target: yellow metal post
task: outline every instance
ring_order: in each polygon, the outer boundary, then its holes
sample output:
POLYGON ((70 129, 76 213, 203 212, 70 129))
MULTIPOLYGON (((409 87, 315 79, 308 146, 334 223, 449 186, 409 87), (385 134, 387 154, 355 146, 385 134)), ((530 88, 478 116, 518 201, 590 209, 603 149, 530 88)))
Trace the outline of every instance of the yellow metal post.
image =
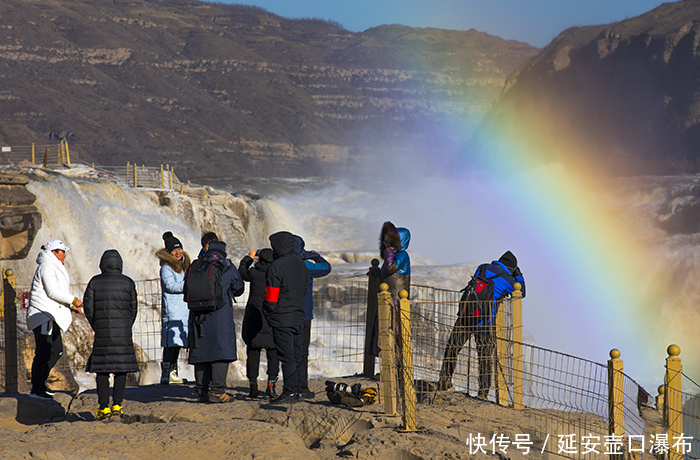
POLYGON ((520 283, 515 283, 514 287, 515 289, 512 295, 512 311, 513 333, 513 407, 516 409, 524 409, 523 376, 523 363, 522 340, 522 293, 521 291, 522 287, 520 283))
POLYGON ((657 388, 658 394, 656 398, 656 407, 657 411, 662 411, 663 414, 663 409, 665 404, 665 400, 664 396, 665 390, 665 385, 661 385, 657 388))
POLYGON ((396 373, 396 366, 394 329, 392 326, 392 300, 386 283, 381 283, 379 287, 378 300, 379 328, 380 358, 381 362, 380 381, 381 390, 380 395, 384 404, 385 410, 385 414, 393 416, 397 414, 396 373))
MULTIPOLYGON (((664 421, 667 428, 669 444, 672 446, 683 432, 682 403, 682 394, 681 373, 682 369, 681 360, 679 356, 681 350, 679 346, 672 344, 667 348, 668 358, 666 359, 665 392, 664 421)), ((683 456, 681 452, 672 448, 669 451, 669 460, 682 460, 683 456)))
POLYGON ((169 190, 172 190, 172 177, 173 171, 171 170, 169 165, 166 165, 167 170, 168 172, 169 190))
POLYGON ((161 189, 163 189, 165 188, 164 177, 163 173, 164 173, 163 165, 161 163, 160 168, 161 185, 161 189))
POLYGON ((69 149, 68 145, 67 140, 64 140, 64 145, 66 157, 67 164, 69 167, 71 166, 69 149))
POLYGON ((623 366, 623 362, 620 358, 620 351, 616 349, 612 349, 609 354, 611 359, 608 362, 608 395, 609 417, 609 425, 608 429, 609 435, 617 435, 624 436, 625 432, 624 411, 623 366))
POLYGON ((183 194, 184 192, 184 185, 185 184, 181 183, 180 190, 180 194, 183 194))
POLYGON ((35 145, 33 142, 31 145, 31 163, 34 164, 35 164, 35 145))
POLYGON ((408 292, 404 290, 399 291, 400 302, 400 322, 401 344, 403 371, 401 376, 402 380, 404 411, 403 417, 404 429, 407 431, 416 431, 416 400, 414 384, 412 337, 411 328, 410 302, 408 299, 408 292))
POLYGON ((136 188, 138 187, 138 183, 137 176, 138 178, 137 172, 138 174, 138 169, 136 164, 134 164, 134 183, 134 187, 136 188))
POLYGON ((497 403, 503 406, 509 406, 506 375, 507 367, 507 356, 505 331, 506 333, 504 308, 502 303, 499 303, 498 310, 496 314, 495 321, 496 349, 496 355, 494 359, 493 365, 495 377, 496 399, 497 403))

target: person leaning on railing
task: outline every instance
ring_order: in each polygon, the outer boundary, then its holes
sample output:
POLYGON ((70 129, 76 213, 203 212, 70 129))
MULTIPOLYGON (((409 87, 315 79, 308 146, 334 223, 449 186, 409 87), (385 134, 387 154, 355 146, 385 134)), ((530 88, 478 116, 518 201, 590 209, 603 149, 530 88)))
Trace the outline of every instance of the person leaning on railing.
POLYGON ((72 322, 71 310, 81 312, 82 301, 70 293, 70 278, 64 264, 67 253, 70 249, 61 240, 53 239, 41 247, 42 251, 37 256, 36 263, 39 265, 34 275, 30 292, 29 305, 26 315, 27 327, 33 331, 36 345, 31 371, 31 377, 32 387, 30 396, 38 399, 52 399, 53 393, 46 387, 46 381, 51 370, 55 365, 63 352, 62 333, 66 331, 72 322))
POLYGON ((465 288, 459 307, 458 316, 451 333, 444 353, 444 357, 438 383, 438 390, 446 390, 452 386, 452 378, 457 362, 457 358, 463 347, 470 339, 472 334, 474 335, 478 357, 479 380, 478 397, 485 400, 491 385, 492 360, 495 349, 495 340, 494 320, 501 300, 513 293, 516 283, 520 283, 522 296, 525 297, 525 280, 518 266, 517 258, 511 251, 507 251, 496 261, 478 267, 470 282, 465 288))

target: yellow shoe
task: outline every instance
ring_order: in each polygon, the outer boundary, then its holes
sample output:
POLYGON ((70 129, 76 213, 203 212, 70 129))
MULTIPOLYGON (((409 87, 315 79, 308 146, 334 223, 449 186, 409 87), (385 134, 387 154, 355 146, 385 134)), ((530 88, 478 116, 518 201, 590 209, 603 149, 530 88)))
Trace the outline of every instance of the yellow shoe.
POLYGON ((123 414, 122 405, 117 404, 113 404, 111 408, 111 412, 112 416, 120 416, 123 414))
POLYGON ((102 409, 98 409, 98 410, 95 416, 95 420, 104 420, 112 416, 112 412, 110 408, 111 407, 107 407, 102 409))

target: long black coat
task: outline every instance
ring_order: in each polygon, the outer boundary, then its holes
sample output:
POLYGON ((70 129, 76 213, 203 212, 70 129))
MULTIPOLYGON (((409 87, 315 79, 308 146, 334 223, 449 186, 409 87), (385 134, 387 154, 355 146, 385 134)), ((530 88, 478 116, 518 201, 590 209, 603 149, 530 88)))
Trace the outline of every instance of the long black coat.
POLYGON ((132 338, 132 327, 137 315, 138 305, 135 284, 132 279, 122 274, 123 262, 118 251, 111 249, 104 252, 100 262, 101 274, 93 277, 88 283, 83 299, 85 315, 95 333, 92 353, 87 363, 86 371, 98 373, 112 373, 135 372, 139 371, 132 338))
POLYGON ((242 338, 246 345, 255 349, 274 349, 275 347, 271 328, 262 313, 262 307, 265 295, 267 270, 269 266, 265 261, 259 261, 253 266, 253 259, 247 255, 240 262, 238 270, 243 280, 250 283, 249 295, 242 324, 242 338))
POLYGON ((237 361, 236 335, 232 304, 234 296, 242 294, 243 284, 238 271, 229 259, 221 258, 211 252, 211 245, 210 250, 207 254, 207 258, 219 258, 223 267, 221 274, 222 291, 227 295, 223 306, 215 311, 204 314, 194 314, 191 310, 189 317, 189 364, 195 364, 221 361, 226 362, 237 361), (240 285, 240 292, 235 288, 240 285))

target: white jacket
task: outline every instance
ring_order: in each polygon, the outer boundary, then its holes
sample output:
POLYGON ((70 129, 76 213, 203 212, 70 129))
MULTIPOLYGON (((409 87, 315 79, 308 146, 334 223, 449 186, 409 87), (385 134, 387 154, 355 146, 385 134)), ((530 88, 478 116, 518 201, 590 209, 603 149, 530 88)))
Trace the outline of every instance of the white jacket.
POLYGON ((27 312, 27 328, 32 330, 52 319, 64 333, 72 322, 71 305, 77 300, 70 292, 70 278, 62 262, 50 251, 45 250, 39 253, 36 260, 38 267, 33 277, 29 300, 29 306, 27 312))

